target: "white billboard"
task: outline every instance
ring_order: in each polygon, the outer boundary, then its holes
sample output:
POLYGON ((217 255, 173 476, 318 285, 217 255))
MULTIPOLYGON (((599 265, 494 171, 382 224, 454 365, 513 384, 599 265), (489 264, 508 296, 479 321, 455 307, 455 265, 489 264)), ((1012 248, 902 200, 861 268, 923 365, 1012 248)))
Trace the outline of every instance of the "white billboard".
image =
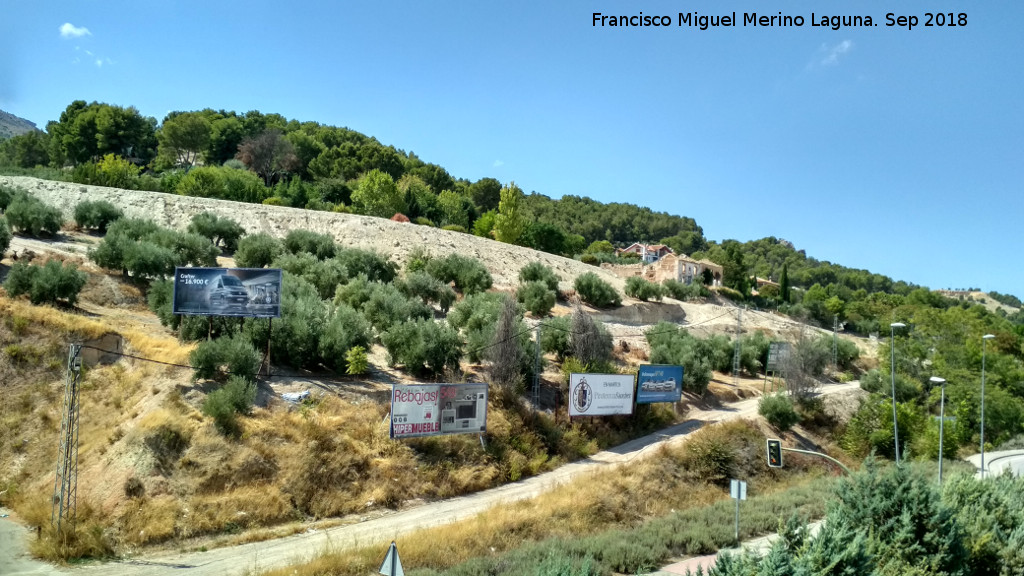
POLYGON ((574 373, 570 375, 569 388, 569 416, 593 416, 629 414, 633 413, 635 387, 633 375, 605 374, 582 374, 574 373))
POLYGON ((462 433, 484 433, 486 429, 487 403, 487 384, 444 384, 402 385, 394 384, 392 392, 391 421, 391 438, 403 438, 462 433))

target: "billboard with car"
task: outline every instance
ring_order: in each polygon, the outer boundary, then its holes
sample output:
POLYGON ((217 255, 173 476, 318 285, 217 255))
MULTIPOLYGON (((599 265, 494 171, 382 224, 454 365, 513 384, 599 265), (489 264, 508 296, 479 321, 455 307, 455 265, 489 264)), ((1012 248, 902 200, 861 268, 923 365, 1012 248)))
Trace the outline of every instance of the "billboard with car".
POLYGON ((569 417, 580 416, 593 416, 627 414, 633 414, 634 396, 634 376, 630 374, 625 375, 615 374, 587 374, 571 373, 569 384, 569 417))
POLYGON ((279 318, 282 274, 280 269, 246 268, 212 268, 176 267, 174 277, 172 308, 174 314, 268 318, 279 318))
POLYGON ((392 393, 390 438, 404 438, 463 433, 485 433, 489 389, 486 384, 439 384, 405 385, 394 384, 392 393))
POLYGON ((683 378, 683 367, 676 365, 640 365, 638 373, 637 404, 668 402, 679 402, 681 397, 683 378))

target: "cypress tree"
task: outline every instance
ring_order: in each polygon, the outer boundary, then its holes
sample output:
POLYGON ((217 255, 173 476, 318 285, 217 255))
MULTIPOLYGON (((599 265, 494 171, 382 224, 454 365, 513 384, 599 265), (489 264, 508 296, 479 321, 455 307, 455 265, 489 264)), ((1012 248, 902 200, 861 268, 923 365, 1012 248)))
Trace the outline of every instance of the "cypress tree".
POLYGON ((780 283, 780 291, 783 302, 790 302, 790 282, 788 276, 788 264, 784 264, 781 274, 780 283))

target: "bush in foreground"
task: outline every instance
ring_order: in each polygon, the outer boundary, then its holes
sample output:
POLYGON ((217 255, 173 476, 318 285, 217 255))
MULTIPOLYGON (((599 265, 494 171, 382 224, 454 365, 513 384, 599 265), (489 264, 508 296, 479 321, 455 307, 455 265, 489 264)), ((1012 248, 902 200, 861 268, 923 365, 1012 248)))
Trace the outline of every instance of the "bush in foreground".
POLYGON ((445 324, 441 324, 428 319, 419 319, 398 324, 382 335, 381 340, 388 352, 393 364, 403 364, 408 372, 415 374, 439 374, 447 368, 457 371, 462 354, 462 342, 457 331, 445 324))
POLYGON ((224 386, 210 393, 204 401, 202 407, 203 413, 213 418, 216 426, 220 432, 226 435, 234 435, 238 434, 237 414, 249 414, 256 396, 256 386, 254 382, 238 376, 231 376, 224 386))
POLYGON ((0 216, 0 258, 5 253, 10 244, 12 233, 5 217, 0 216))
POLYGON ((191 352, 189 359, 194 371, 193 380, 214 379, 222 376, 221 368, 225 366, 229 375, 240 377, 249 380, 254 380, 259 368, 261 358, 259 353, 246 337, 239 334, 229 337, 224 337, 212 340, 203 341, 191 352))
POLYGON ((118 208, 109 202, 105 201, 91 201, 87 200, 77 204, 74 211, 74 219, 76 224, 80 229, 87 230, 96 230, 102 233, 106 232, 108 225, 117 220, 123 217, 123 212, 118 208))
POLYGON ((5 212, 8 222, 15 231, 29 234, 38 237, 44 234, 53 235, 59 231, 63 223, 63 215, 61 211, 44 203, 33 196, 19 192, 14 197, 5 212))
POLYGON ((759 414, 765 418, 770 424, 781 432, 785 432, 800 421, 800 417, 795 410, 793 403, 790 398, 783 393, 765 396, 759 401, 759 414))
POLYGON ((427 265, 426 272, 445 283, 453 282, 456 290, 467 295, 485 291, 491 287, 493 282, 491 275, 479 260, 457 254, 451 254, 445 257, 432 259, 427 265))
POLYGON ((204 212, 194 216, 188 227, 188 232, 195 233, 207 238, 216 246, 220 246, 225 250, 232 251, 236 250, 240 238, 245 235, 245 231, 240 224, 229 218, 223 218, 209 212, 204 212))
POLYGON ((74 305, 79 293, 86 283, 87 275, 79 270, 73 265, 65 265, 61 262, 52 260, 41 266, 23 263, 15 263, 8 274, 4 286, 10 296, 16 297, 22 294, 28 294, 33 304, 51 303, 60 300, 64 300, 70 305, 74 305))
POLYGON ((517 300, 535 317, 547 316, 551 311, 555 304, 556 298, 556 292, 550 289, 548 284, 542 281, 529 281, 519 287, 516 293, 517 300))
POLYGON ((577 277, 574 286, 576 291, 584 302, 598 308, 603 308, 616 307, 621 305, 621 298, 617 291, 609 284, 592 272, 588 272, 577 277))
POLYGON ((240 267, 247 268, 262 268, 271 264, 282 252, 282 247, 280 241, 265 233, 246 235, 239 241, 235 257, 236 264, 240 267))
POLYGON ((658 284, 649 281, 638 276, 632 276, 626 280, 625 294, 629 296, 644 301, 651 300, 662 301, 666 291, 665 288, 658 284))

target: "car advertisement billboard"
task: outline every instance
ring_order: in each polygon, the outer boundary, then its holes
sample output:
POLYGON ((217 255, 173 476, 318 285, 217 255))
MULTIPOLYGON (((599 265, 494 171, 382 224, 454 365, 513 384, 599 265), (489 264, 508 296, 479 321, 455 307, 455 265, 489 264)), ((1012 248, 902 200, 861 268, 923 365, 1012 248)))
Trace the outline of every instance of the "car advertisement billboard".
POLYGON ((570 377, 569 390, 569 416, 591 416, 632 414, 634 402, 634 375, 606 374, 588 374, 572 373, 570 377))
POLYGON ((638 372, 637 383, 637 403, 642 404, 666 402, 678 402, 681 398, 683 375, 683 367, 676 365, 641 365, 638 372))
POLYGON ((770 344, 766 372, 781 372, 790 354, 790 345, 786 342, 772 342, 770 344))
POLYGON ((392 392, 390 437, 394 439, 463 433, 482 433, 486 431, 488 392, 487 384, 439 384, 405 385, 394 384, 392 392))
POLYGON ((173 314, 267 318, 280 318, 281 269, 175 267, 172 307, 173 314))

